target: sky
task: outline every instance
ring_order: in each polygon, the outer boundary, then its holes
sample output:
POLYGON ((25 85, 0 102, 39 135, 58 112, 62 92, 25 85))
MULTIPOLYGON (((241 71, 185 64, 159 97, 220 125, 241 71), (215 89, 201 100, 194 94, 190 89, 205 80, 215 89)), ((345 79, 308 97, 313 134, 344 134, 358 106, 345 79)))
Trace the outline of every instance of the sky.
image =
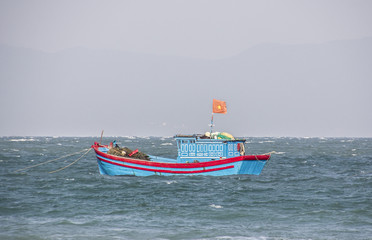
MULTIPOLYGON (((2 97, 0 107, 2 115, 0 135, 99 135, 101 129, 106 128, 109 135, 170 135, 182 131, 203 131, 209 121, 212 98, 219 98, 228 101, 229 116, 218 116, 216 120, 222 122, 226 132, 230 127, 235 135, 274 136, 331 136, 372 137, 371 120, 371 114, 367 114, 371 100, 366 89, 371 86, 369 70, 350 69, 350 74, 359 71, 360 79, 352 93, 356 97, 363 93, 362 100, 349 103, 343 100, 338 103, 327 97, 310 97, 315 108, 332 105, 334 115, 323 115, 321 122, 340 123, 334 116, 342 116, 345 106, 356 116, 349 124, 343 123, 337 130, 318 125, 300 124, 291 129, 285 116, 295 115, 296 103, 288 96, 291 92, 286 90, 282 101, 277 92, 260 107, 248 109, 247 113, 238 113, 237 109, 246 108, 237 104, 244 101, 232 91, 223 94, 223 88, 210 92, 207 84, 214 79, 202 79, 196 95, 189 87, 182 93, 185 99, 179 99, 170 93, 183 90, 176 86, 188 81, 185 75, 218 78, 221 83, 232 81, 235 86, 243 86, 252 89, 260 87, 266 89, 264 74, 259 76, 260 82, 245 82, 243 73, 230 73, 237 76, 235 80, 220 77, 230 75, 228 66, 224 72, 211 70, 220 75, 198 71, 198 66, 217 66, 224 69, 224 60, 234 58, 260 46, 278 45, 283 46, 314 46, 340 41, 367 39, 372 37, 372 1, 350 0, 311 0, 238 1, 204 0, 114 1, 80 0, 68 1, 0 0, 0 45, 17 49, 38 51, 62 60, 69 53, 82 54, 82 48, 91 53, 95 51, 123 53, 130 53, 137 59, 133 69, 140 68, 156 58, 156 62, 189 64, 189 72, 179 76, 183 83, 170 79, 178 76, 166 68, 152 69, 153 88, 148 90, 147 95, 129 103, 137 109, 147 109, 149 104, 157 107, 167 101, 164 105, 170 108, 151 113, 152 122, 129 120, 126 114, 115 114, 115 122, 101 120, 96 127, 87 127, 84 122, 90 113, 79 112, 75 106, 103 99, 109 103, 110 93, 100 91, 102 86, 87 86, 94 77, 86 73, 89 69, 82 67, 73 77, 57 73, 55 65, 49 65, 50 76, 59 76, 51 79, 49 85, 44 83, 47 73, 42 74, 44 81, 39 80, 39 73, 25 77, 29 72, 29 65, 13 65, 1 68, 2 97), (177 105, 172 103, 178 101, 186 103, 186 97, 193 98, 189 103, 198 108, 197 113, 206 112, 201 118, 203 127, 197 127, 194 121, 187 129, 187 116, 182 115, 177 105), (239 115, 240 119, 249 119, 253 110, 258 117, 266 114, 262 108, 269 106, 269 100, 281 108, 272 112, 280 117, 265 121, 253 120, 247 122, 257 126, 244 130, 244 121, 238 122, 231 114, 239 115), (64 81, 63 76, 69 77, 78 88, 60 86, 74 101, 65 101, 66 106, 56 110, 54 106, 61 104, 62 96, 58 98, 57 81, 64 81), (48 117, 41 108, 50 110, 54 124, 49 124, 42 120, 48 117), (64 123, 71 121, 67 116, 72 115, 84 120, 70 125, 64 123), (174 98, 157 98, 155 92, 165 92, 174 98), (118 122, 130 125, 128 131, 120 130, 118 122), (27 86, 34 94, 28 93, 26 88, 20 91, 16 86, 27 86), (242 128, 241 132, 225 121, 230 121, 242 128), (177 125, 176 115, 181 115, 185 118, 177 125), (87 88, 91 93, 80 94, 87 88), (181 59, 192 59, 192 64, 181 59), (172 128, 167 119, 173 119, 172 128), (12 102, 4 104, 10 97, 12 102), (42 100, 43 93, 47 100, 42 100)), ((301 83, 291 84, 286 75, 278 70, 282 75, 278 75, 275 85, 283 89, 296 86, 295 91, 312 84, 307 77, 301 83)), ((119 80, 110 75, 119 86, 138 86, 132 82, 147 81, 150 75, 119 73, 131 78, 119 80)), ((344 78, 336 87, 336 97, 354 88, 353 79, 344 78)), ((331 89, 334 82, 327 79, 325 89, 331 89)), ((367 57, 356 58, 364 67, 367 57)), ((304 96, 311 96, 310 90, 304 90, 304 96)), ((125 96, 122 105, 130 100, 125 96)), ((112 65, 101 69, 109 71, 112 65)))
POLYGON ((334 40, 355 39, 372 36, 372 13, 372 2, 367 0, 313 0, 309 1, 299 0, 253 0, 233 1, 209 0, 170 0, 148 1, 134 0, 102 1, 92 0, 42 1, 27 0, 23 1, 1 0, 0 5, 0 43, 52 52, 79 46, 91 48, 110 49, 154 54, 183 56, 212 59, 221 58, 236 55, 250 47, 263 43, 283 43, 290 44, 321 43, 334 40))

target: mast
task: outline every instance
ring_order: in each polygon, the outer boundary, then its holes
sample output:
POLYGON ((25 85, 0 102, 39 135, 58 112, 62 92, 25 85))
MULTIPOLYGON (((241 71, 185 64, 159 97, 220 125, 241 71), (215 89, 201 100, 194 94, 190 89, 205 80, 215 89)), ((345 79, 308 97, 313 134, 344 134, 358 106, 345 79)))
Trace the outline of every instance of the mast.
POLYGON ((214 123, 213 125, 213 120, 214 114, 212 111, 211 119, 211 123, 209 124, 210 128, 210 134, 212 134, 214 123))

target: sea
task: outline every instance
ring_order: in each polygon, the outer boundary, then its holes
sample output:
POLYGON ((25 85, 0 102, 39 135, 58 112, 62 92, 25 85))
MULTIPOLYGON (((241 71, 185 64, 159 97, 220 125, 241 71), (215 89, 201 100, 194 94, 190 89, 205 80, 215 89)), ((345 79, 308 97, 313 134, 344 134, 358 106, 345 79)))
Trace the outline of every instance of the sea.
MULTIPOLYGON (((372 138, 307 138, 273 137, 258 138, 246 137, 246 154, 260 154, 275 151, 260 175, 204 176, 155 176, 145 177, 100 175, 93 150, 87 153, 92 143, 100 141, 99 137, 0 137, 0 239, 148 239, 263 240, 328 239, 372 239, 372 138)), ((103 137, 102 144, 116 140, 119 145, 153 155, 176 158, 178 149, 172 137, 129 137, 103 137)))

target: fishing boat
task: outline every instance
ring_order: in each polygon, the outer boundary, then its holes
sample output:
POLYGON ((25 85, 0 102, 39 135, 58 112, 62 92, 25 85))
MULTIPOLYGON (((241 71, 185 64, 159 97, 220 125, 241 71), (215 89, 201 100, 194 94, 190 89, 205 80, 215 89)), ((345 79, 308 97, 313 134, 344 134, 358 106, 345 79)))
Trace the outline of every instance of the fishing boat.
POLYGON ((177 135, 174 137, 177 144, 178 158, 174 159, 158 156, 146 155, 146 159, 135 158, 138 153, 138 149, 130 152, 123 151, 123 156, 112 154, 110 150, 114 148, 114 144, 105 145, 95 142, 92 146, 96 154, 100 173, 104 175, 130 175, 139 176, 162 175, 208 175, 217 176, 243 174, 259 175, 270 158, 270 153, 258 155, 245 155, 245 139, 236 139, 230 134, 223 132, 213 132, 213 113, 226 113, 226 102, 213 99, 213 108, 211 122, 211 131, 204 134, 182 135, 177 135))
POLYGON ((271 156, 270 154, 256 155, 245 155, 245 139, 212 139, 205 138, 201 135, 176 135, 175 139, 177 143, 178 153, 177 159, 174 159, 149 155, 149 160, 145 160, 128 157, 124 157, 108 154, 111 145, 102 145, 96 142, 92 147, 95 151, 100 173, 104 175, 130 175, 139 176, 162 175, 210 175, 217 176, 241 174, 246 174, 259 175, 267 162, 271 156))

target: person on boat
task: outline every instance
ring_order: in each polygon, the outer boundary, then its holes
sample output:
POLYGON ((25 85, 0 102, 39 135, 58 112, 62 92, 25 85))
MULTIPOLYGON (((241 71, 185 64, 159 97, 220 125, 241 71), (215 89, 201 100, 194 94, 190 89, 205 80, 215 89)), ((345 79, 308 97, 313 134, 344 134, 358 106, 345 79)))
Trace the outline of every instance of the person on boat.
POLYGON ((114 147, 114 145, 116 149, 117 148, 119 147, 116 142, 116 141, 115 139, 112 143, 111 141, 108 147, 108 149, 110 149, 114 147))

